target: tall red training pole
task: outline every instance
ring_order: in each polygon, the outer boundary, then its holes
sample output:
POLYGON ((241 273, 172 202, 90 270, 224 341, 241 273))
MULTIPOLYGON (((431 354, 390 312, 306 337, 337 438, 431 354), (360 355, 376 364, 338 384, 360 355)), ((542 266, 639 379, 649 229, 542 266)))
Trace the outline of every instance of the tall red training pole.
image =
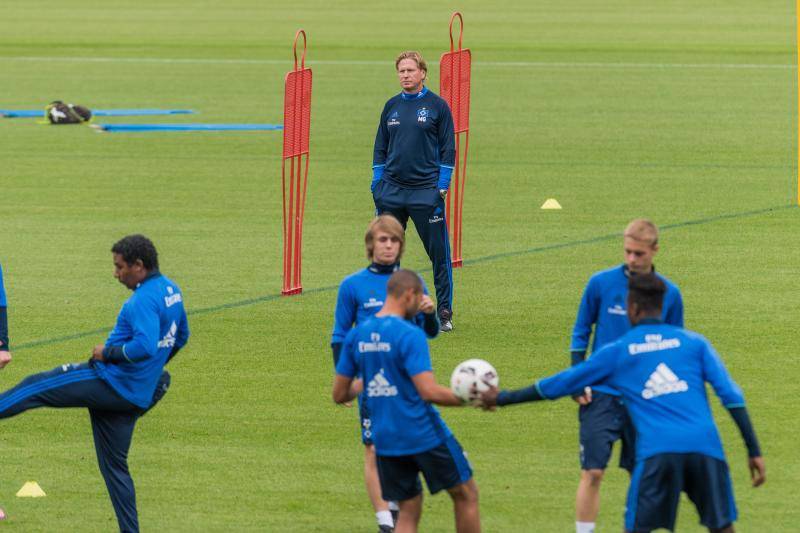
POLYGON ((450 52, 443 54, 440 60, 440 96, 448 102, 454 119, 455 143, 456 152, 454 173, 446 203, 446 218, 451 239, 452 266, 457 268, 462 266, 462 220, 464 191, 469 140, 470 83, 471 79, 471 53, 469 49, 462 49, 463 27, 463 17, 458 11, 451 16, 449 27, 450 37, 450 52), (460 22, 460 31, 458 41, 458 50, 454 48, 453 26, 456 16, 460 22))
POLYGON ((302 270, 302 232, 308 178, 311 99, 312 87, 312 71, 304 65, 306 56, 307 40, 305 31, 301 29, 296 33, 293 45, 294 61, 294 69, 286 74, 285 81, 283 143, 282 168, 283 220, 283 286, 281 294, 286 296, 302 293, 301 274, 302 270), (298 40, 302 34, 303 40, 303 50, 298 68, 297 46, 298 40), (288 188, 287 185, 287 159, 288 163, 288 188))

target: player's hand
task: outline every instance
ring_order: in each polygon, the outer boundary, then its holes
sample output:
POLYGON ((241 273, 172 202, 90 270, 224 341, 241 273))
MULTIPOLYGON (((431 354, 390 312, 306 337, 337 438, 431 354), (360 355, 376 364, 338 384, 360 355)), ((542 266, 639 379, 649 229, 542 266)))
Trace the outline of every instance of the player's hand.
POLYGON ((588 404, 592 402, 592 390, 590 387, 586 387, 583 394, 574 395, 572 396, 573 400, 583 406, 588 404))
POLYGON ((426 314, 432 314, 436 312, 435 306, 431 298, 427 295, 423 295, 421 301, 419 309, 422 312, 426 314))
POLYGON ((11 354, 10 352, 6 350, 2 350, 1 352, 0 350, 0 369, 4 368, 7 364, 11 362, 12 358, 11 354))
POLYGON ((766 472, 765 463, 762 456, 754 457, 749 458, 748 463, 752 481, 752 487, 760 487, 766 480, 766 472))
POLYGON ((489 388, 487 391, 481 392, 478 400, 477 405, 483 409, 489 411, 495 411, 497 404, 497 397, 499 393, 499 389, 496 387, 487 383, 489 388))
POLYGON ((105 346, 101 344, 99 344, 94 347, 92 351, 92 359, 99 361, 104 361, 103 351, 105 346))

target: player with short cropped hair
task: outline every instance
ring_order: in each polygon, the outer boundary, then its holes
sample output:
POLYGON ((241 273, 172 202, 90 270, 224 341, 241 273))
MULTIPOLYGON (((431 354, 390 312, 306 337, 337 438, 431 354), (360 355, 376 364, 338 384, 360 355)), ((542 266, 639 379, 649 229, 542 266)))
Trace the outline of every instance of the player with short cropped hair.
MULTIPOLYGON (((372 262, 369 266, 350 275, 343 280, 339 288, 334 319, 334 328, 331 341, 334 358, 334 366, 338 362, 342 344, 346 335, 351 329, 377 313, 385 303, 387 283, 393 273, 399 270, 405 244, 405 232, 399 222, 391 215, 381 215, 371 221, 365 235, 366 257, 372 262)), ((358 399, 362 442, 365 447, 365 465, 364 475, 367 492, 374 509, 379 528, 384 532, 392 529, 397 508, 395 502, 386 502, 381 497, 374 447, 372 443, 371 424, 366 398, 362 394, 358 399)), ((433 338, 439 333, 439 324, 432 300, 424 294, 421 311, 412 320, 424 331, 429 338, 433 338)))
MULTIPOLYGON (((647 219, 635 219, 628 224, 623 234, 624 264, 593 274, 585 288, 572 334, 571 355, 572 365, 578 364, 585 359, 593 329, 592 353, 627 333, 631 327, 625 308, 629 280, 634 276, 654 272, 653 259, 659 249, 657 226, 647 219)), ((621 440, 620 466, 630 472, 634 466, 635 434, 619 392, 607 385, 601 384, 574 396, 579 405, 581 476, 576 496, 576 533, 593 533, 599 511, 601 482, 615 441, 621 440)), ((668 324, 683 327, 683 303, 679 288, 661 274, 656 274, 666 285, 662 319, 668 324)))
POLYGON ((377 214, 388 213, 396 217, 405 229, 410 216, 432 263, 438 312, 442 332, 453 330, 453 285, 448 233, 445 218, 445 201, 455 163, 455 138, 452 114, 447 102, 424 86, 427 75, 427 64, 418 52, 408 51, 400 54, 396 59, 395 64, 402 91, 387 101, 382 112, 374 145, 372 191, 377 214))
POLYGON ((141 235, 132 235, 119 240, 112 248, 115 277, 133 293, 123 305, 113 329, 105 343, 94 347, 88 363, 65 364, 49 371, 29 376, 16 386, 0 395, 0 418, 7 418, 31 409, 42 407, 86 407, 89 411, 99 467, 104 479, 122 532, 139 532, 134 485, 128 468, 127 457, 135 425, 138 419, 161 399, 169 386, 170 377, 163 367, 187 342, 189 333, 182 295, 178 286, 159 272, 158 256, 153 242, 141 235))
POLYGON ((424 474, 431 495, 446 489, 453 500, 456 528, 459 533, 471 533, 480 531, 478 492, 470 466, 461 447, 433 405, 460 406, 464 403, 448 388, 437 384, 434 377, 427 342, 422 331, 408 321, 418 313, 423 296, 423 287, 419 275, 407 270, 399 270, 389 279, 385 304, 378 313, 349 332, 344 342, 333 385, 333 400, 340 404, 350 401, 363 390, 368 399, 382 495, 385 500, 399 500, 400 510, 395 530, 399 533, 416 532, 422 512, 422 489, 419 474, 424 474))
POLYGON ((673 531, 681 492, 685 492, 697 509, 701 523, 713 533, 733 533, 737 514, 731 481, 720 438, 707 398, 705 383, 709 383, 738 426, 748 451, 748 463, 754 487, 765 482, 765 468, 759 445, 748 414, 741 389, 733 380, 711 344, 700 334, 662 322, 662 309, 667 286, 657 275, 650 273, 630 277, 626 313, 634 327, 620 338, 595 352, 591 358, 555 375, 540 380, 528 388, 500 392, 494 387, 482 396, 484 406, 490 408, 524 402, 558 398, 582 390, 585 386, 609 385, 622 394, 637 433, 636 463, 632 475, 625 512, 625 532, 644 533, 663 528, 673 531))

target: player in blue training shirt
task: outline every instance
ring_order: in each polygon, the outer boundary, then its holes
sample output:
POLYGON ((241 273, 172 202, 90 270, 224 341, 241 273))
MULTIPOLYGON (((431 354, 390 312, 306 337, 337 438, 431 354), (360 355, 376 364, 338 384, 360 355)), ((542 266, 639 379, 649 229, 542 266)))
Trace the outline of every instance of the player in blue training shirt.
POLYGON ((441 330, 447 332, 453 330, 452 319, 453 281, 448 234, 445 219, 445 198, 449 187, 455 160, 455 140, 453 119, 448 104, 423 85, 427 75, 427 64, 418 52, 402 52, 395 61, 402 91, 387 102, 382 112, 374 146, 372 191, 377 213, 389 213, 395 216, 405 229, 410 216, 432 263, 438 315, 441 321, 441 330))
POLYGON ((375 446, 382 495, 385 500, 398 500, 400 508, 396 529, 398 533, 416 532, 422 512, 422 491, 419 473, 424 474, 431 495, 446 489, 453 500, 457 532, 480 532, 478 493, 469 464, 461 447, 432 404, 459 406, 463 403, 450 389, 437 384, 434 377, 427 342, 422 331, 407 320, 418 313, 423 294, 421 279, 409 270, 398 270, 389 279, 385 304, 375 316, 353 329, 346 337, 337 367, 333 388, 333 400, 338 403, 349 402, 363 389, 369 400, 373 442, 375 446))
POLYGON ((634 327, 620 338, 597 351, 586 361, 520 390, 498 392, 495 387, 481 397, 486 407, 557 398, 575 393, 587 386, 608 385, 621 393, 636 430, 636 463, 632 475, 625 512, 625 528, 627 532, 643 533, 662 528, 673 530, 681 491, 685 492, 697 509, 701 523, 712 532, 732 533, 737 514, 730 477, 721 442, 707 398, 705 383, 709 383, 738 426, 747 447, 753 486, 760 486, 765 480, 765 466, 740 388, 732 379, 722 361, 708 341, 699 334, 662 322, 663 301, 668 288, 657 275, 650 273, 630 277, 626 313, 634 327))
MULTIPOLYGON (((621 265, 594 274, 590 279, 582 297, 572 336, 571 346, 572 364, 577 364, 585 358, 593 328, 592 353, 627 333, 632 328, 625 309, 629 278, 633 275, 654 272, 653 259, 658 249, 658 230, 650 220, 638 219, 631 222, 625 230, 623 244, 625 262, 621 265)), ((634 465, 635 434, 631 425, 620 394, 611 387, 598 385, 574 397, 579 404, 581 478, 576 496, 576 533, 593 533, 599 511, 601 482, 615 441, 621 440, 620 466, 631 472, 634 465)), ((658 273, 667 286, 664 302, 662 318, 668 324, 683 327, 683 305, 679 288, 658 273)))
POLYGON ((162 398, 170 384, 170 377, 163 367, 187 342, 189 333, 182 295, 178 286, 159 272, 157 252, 152 242, 142 235, 132 235, 119 240, 112 248, 116 279, 134 292, 123 305, 114 327, 105 344, 95 346, 89 363, 63 365, 49 371, 29 376, 12 389, 0 394, 0 418, 7 418, 38 407, 86 407, 89 411, 99 467, 107 486, 121 532, 139 532, 134 485, 128 469, 127 458, 136 421, 162 398))
MULTIPOLYGON (((367 257, 372 261, 371 265, 345 278, 339 287, 331 344, 334 356, 334 367, 338 361, 343 340, 353 326, 362 323, 380 310, 386 300, 386 287, 391 274, 398 270, 404 247, 404 229, 392 215, 380 215, 370 223, 365 236, 367 257)), ((393 514, 397 512, 396 502, 386 502, 381 497, 374 447, 372 443, 371 426, 365 395, 359 395, 358 399, 362 438, 365 448, 365 464, 364 473, 367 492, 375 511, 380 531, 390 531, 394 522, 393 514)), ((423 329, 429 338, 435 337, 440 329, 433 302, 425 293, 422 300, 421 310, 412 320, 423 329)))

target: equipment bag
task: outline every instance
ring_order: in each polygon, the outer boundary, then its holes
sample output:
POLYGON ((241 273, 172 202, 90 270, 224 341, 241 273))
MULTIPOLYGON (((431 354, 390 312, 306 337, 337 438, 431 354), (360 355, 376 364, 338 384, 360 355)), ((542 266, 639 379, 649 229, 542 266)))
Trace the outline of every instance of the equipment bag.
POLYGON ((61 101, 54 101, 45 108, 45 115, 50 124, 79 124, 89 122, 92 116, 91 112, 87 107, 65 103, 61 101))

